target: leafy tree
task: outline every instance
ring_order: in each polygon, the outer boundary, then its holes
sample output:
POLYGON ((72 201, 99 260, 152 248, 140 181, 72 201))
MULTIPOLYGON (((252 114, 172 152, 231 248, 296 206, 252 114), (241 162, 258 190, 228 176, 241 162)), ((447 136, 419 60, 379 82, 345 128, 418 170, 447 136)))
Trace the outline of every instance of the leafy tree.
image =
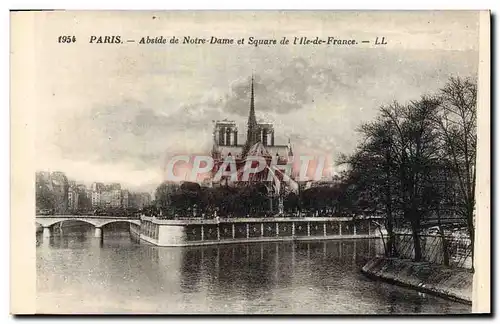
POLYGON ((179 190, 179 186, 176 184, 165 182, 164 182, 157 187, 155 193, 155 203, 157 207, 158 208, 166 212, 168 207, 171 205, 171 195, 177 191, 179 190))
POLYGON ((283 203, 284 210, 291 212, 296 212, 294 211, 300 210, 300 199, 298 195, 292 192, 291 192, 284 198, 283 203))
POLYGON ((42 177, 37 175, 36 182, 36 189, 35 193, 36 203, 36 208, 40 210, 40 209, 53 210, 55 207, 55 197, 54 193, 51 189, 48 182, 43 179, 42 177))

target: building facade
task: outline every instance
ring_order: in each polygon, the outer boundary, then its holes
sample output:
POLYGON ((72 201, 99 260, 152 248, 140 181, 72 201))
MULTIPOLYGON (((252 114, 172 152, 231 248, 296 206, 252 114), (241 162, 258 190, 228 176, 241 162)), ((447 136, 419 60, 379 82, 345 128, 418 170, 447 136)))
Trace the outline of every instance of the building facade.
POLYGON ((101 191, 97 191, 93 190, 92 192, 91 190, 91 201, 92 207, 96 208, 101 206, 101 191))
MULTIPOLYGON (((239 174, 249 157, 264 157, 269 166, 272 161, 276 161, 280 164, 286 164, 293 155, 291 143, 285 144, 277 144, 275 140, 275 135, 274 124, 267 122, 258 122, 255 113, 255 101, 254 80, 252 76, 250 93, 249 116, 248 115, 246 138, 243 143, 238 143, 238 129, 235 121, 225 119, 215 122, 213 134, 213 145, 211 155, 214 161, 214 167, 212 171, 212 180, 219 170, 225 160, 229 157, 235 160, 239 174)), ((214 186, 232 183, 230 176, 222 176, 219 181, 214 181, 210 184, 204 184, 208 186, 214 186)), ((272 182, 267 175, 268 168, 253 177, 253 178, 261 182, 272 182)))
POLYGON ((76 186, 77 185, 73 186, 70 186, 68 190, 68 210, 73 212, 78 210, 79 208, 79 192, 76 186))
POLYGON ((98 182, 94 182, 91 186, 91 191, 93 191, 100 192, 105 190, 105 185, 102 183, 98 182))
POLYGON ((128 190, 122 190, 121 193, 121 206, 124 208, 129 208, 130 206, 130 194, 128 190))
POLYGON ((91 199, 91 204, 93 208, 127 208, 131 207, 130 196, 131 195, 129 191, 125 189, 122 189, 121 184, 117 183, 106 184, 102 183, 93 183, 91 187, 90 195, 91 199))
POLYGON ((213 139, 212 158, 218 160, 222 160, 228 156, 232 156, 237 160, 244 160, 253 146, 260 142, 267 152, 263 152, 263 154, 267 153, 273 156, 278 156, 285 159, 293 155, 290 143, 286 144, 279 144, 275 143, 275 135, 274 124, 267 122, 258 122, 255 113, 255 103, 254 80, 252 76, 251 85, 251 89, 249 114, 247 124, 247 134, 244 143, 238 143, 238 129, 235 121, 224 119, 215 122, 213 134, 213 139))
POLYGON ((121 192, 122 191, 118 189, 115 189, 111 190, 106 190, 102 192, 101 191, 100 200, 100 207, 109 208, 117 208, 122 207, 121 192))

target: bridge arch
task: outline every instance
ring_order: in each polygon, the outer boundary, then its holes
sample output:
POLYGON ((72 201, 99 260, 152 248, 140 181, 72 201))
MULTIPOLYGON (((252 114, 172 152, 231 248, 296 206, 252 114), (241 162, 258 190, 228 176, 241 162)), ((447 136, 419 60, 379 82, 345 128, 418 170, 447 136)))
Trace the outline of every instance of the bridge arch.
POLYGON ((91 225, 95 227, 99 227, 98 223, 94 220, 92 219, 78 218, 36 218, 36 224, 38 224, 43 227, 51 227, 59 223, 61 223, 69 221, 74 221, 86 223, 91 225))
POLYGON ((101 227, 105 226, 109 224, 118 223, 126 223, 140 225, 140 220, 122 219, 113 219, 104 222, 99 225, 99 227, 101 227))
POLYGON ((67 221, 72 221, 81 222, 89 224, 93 226, 95 230, 95 237, 102 237, 102 227, 114 223, 126 223, 140 225, 140 219, 115 218, 95 217, 84 217, 66 216, 52 217, 36 217, 35 223, 43 227, 43 237, 51 237, 51 227, 56 224, 61 223, 67 221))

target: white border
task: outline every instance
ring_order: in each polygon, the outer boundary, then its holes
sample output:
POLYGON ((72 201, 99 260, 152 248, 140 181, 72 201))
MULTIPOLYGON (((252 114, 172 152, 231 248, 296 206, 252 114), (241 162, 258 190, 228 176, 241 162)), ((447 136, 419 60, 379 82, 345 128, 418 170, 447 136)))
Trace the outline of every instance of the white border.
MULTIPOLYGON (((452 9, 490 9, 498 15, 499 1, 484 1, 480 0, 470 1, 421 0, 412 2, 380 1, 375 2, 354 0, 335 3, 314 0, 302 1, 293 0, 274 2, 259 0, 234 1, 230 3, 223 1, 212 1, 208 2, 187 0, 171 2, 143 0, 139 1, 108 1, 98 0, 76 1, 69 2, 61 0, 41 3, 30 1, 7 1, 3 2, 1 31, 3 49, 0 53, 3 65, 2 71, 9 71, 9 9, 29 9, 33 8, 46 9, 62 8, 69 9, 128 9, 132 10, 161 9, 308 9, 367 10, 371 9, 384 10, 399 9, 397 10, 452 9)), ((1 87, 4 104, 1 110, 0 123, 0 141, 3 151, 7 152, 10 146, 9 125, 9 85, 10 81, 8 73, 4 73, 1 87)), ((9 218, 10 188, 9 155, 4 153, 1 159, 1 182, 0 205, 3 209, 3 217, 9 218)), ((3 226, 4 233, 1 247, 5 261, 9 254, 9 226, 3 226)), ((2 308, 2 314, 9 314, 9 290, 4 288, 1 302, 2 308)), ((9 287, 9 271, 7 266, 3 266, 1 276, 4 281, 3 287, 9 287)), ((491 79, 495 87, 492 93, 500 93, 498 83, 491 79)), ((333 317, 328 321, 343 322, 346 320, 333 317)), ((498 43, 498 33, 492 33, 495 39, 494 43, 498 43)), ((492 124, 497 124, 499 114, 497 113, 492 124)), ((12 316, 7 315, 7 322, 14 321, 12 316)), ((127 321, 134 322, 143 322, 142 318, 127 321)), ((492 197, 492 201, 499 198, 500 194, 492 197)), ((121 319, 108 319, 108 321, 121 321, 121 319)), ((104 319, 92 319, 96 322, 100 322, 104 319)), ((500 145, 497 138, 495 149, 500 145)), ((386 319, 376 319, 372 321, 385 321, 386 319)), ((500 223, 496 221, 496 231, 500 223)), ((455 319, 445 319, 445 321, 454 321, 455 319)), ((494 248, 498 248, 498 239, 494 248)), ((237 321, 243 321, 243 318, 238 318, 237 321)), ((492 305, 492 309, 499 309, 492 305)), ((398 322, 404 318, 397 318, 398 322)), ((497 55, 491 59, 494 61, 497 55)), ((70 321, 67 319, 61 322, 70 321)))

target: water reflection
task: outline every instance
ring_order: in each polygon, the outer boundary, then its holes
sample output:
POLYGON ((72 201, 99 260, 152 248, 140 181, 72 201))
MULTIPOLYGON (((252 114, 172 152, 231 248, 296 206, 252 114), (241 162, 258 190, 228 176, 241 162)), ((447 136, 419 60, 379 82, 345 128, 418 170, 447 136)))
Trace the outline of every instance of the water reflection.
POLYGON ((66 232, 62 235, 52 237, 48 243, 40 238, 37 250, 37 270, 38 304, 41 311, 76 312, 97 313, 104 312, 205 313, 317 313, 337 314, 356 313, 414 313, 469 312, 471 307, 368 279, 361 274, 359 270, 369 258, 375 255, 380 247, 380 242, 373 240, 364 240, 262 243, 181 248, 161 248, 136 242, 124 231, 104 231, 103 239, 94 238, 90 228, 77 232, 66 232))

